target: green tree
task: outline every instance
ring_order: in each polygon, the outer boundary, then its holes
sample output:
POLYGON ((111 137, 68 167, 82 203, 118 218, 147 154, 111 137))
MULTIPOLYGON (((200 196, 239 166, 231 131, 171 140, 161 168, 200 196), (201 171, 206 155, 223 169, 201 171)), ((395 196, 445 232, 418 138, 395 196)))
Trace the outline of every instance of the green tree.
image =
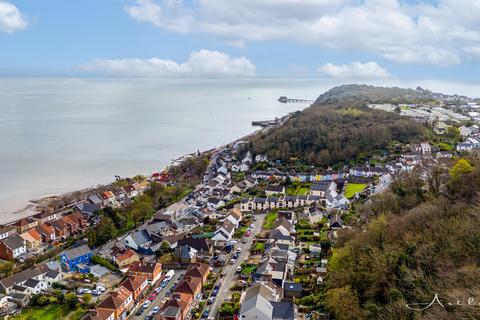
POLYGON ((0 264, 0 274, 2 274, 6 277, 10 276, 11 275, 13 271, 14 263, 10 261, 6 261, 0 264))
POLYGON ((451 139, 452 139, 455 141, 459 141, 461 137, 460 132, 461 131, 457 128, 452 126, 449 126, 446 131, 446 136, 451 139))
POLYGON ((65 294, 64 299, 65 303, 68 305, 69 309, 74 310, 77 306, 78 302, 78 298, 77 297, 75 294, 70 292, 70 293, 65 294))
POLYGON ((351 289, 350 285, 345 287, 332 289, 327 291, 326 296, 326 306, 329 311, 334 315, 336 319, 341 320, 360 320, 366 318, 363 312, 360 308, 358 298, 355 292, 351 289))
POLYGON ((467 160, 463 158, 458 160, 455 164, 450 170, 450 174, 453 179, 456 179, 463 175, 467 174, 473 171, 473 167, 471 163, 467 160))
POLYGON ((87 293, 86 293, 84 294, 83 294, 82 298, 83 302, 85 305, 89 305, 92 300, 92 295, 87 293))

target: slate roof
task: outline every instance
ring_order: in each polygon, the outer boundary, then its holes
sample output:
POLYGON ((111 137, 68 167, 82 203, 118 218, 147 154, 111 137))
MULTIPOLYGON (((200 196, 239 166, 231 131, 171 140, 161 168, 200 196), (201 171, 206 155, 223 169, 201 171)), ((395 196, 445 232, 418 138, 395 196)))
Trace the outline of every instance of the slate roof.
POLYGON ((64 253, 69 260, 72 260, 76 258, 87 254, 92 252, 91 251, 90 249, 87 245, 83 245, 81 246, 67 250, 64 253))
POLYGON ((75 206, 80 212, 88 214, 92 214, 100 209, 100 207, 99 205, 88 202, 86 202, 78 204, 75 206))
POLYGON ((134 240, 137 245, 142 245, 151 241, 152 241, 148 233, 145 229, 141 230, 140 230, 134 233, 132 236, 134 240))
POLYGON ((265 191, 270 192, 282 193, 283 191, 283 186, 279 185, 268 185, 265 189, 265 191))
POLYGON ((324 181, 322 182, 318 182, 311 185, 310 189, 314 191, 327 191, 329 189, 331 182, 332 181, 324 181))
POLYGON ((23 285, 23 286, 31 288, 35 288, 40 282, 39 280, 32 279, 28 279, 23 285))
POLYGON ((185 238, 178 241, 178 245, 180 246, 187 245, 199 251, 209 251, 209 250, 211 246, 208 239, 202 238, 197 238, 187 237, 189 238, 185 238))
POLYGON ((17 234, 14 234, 9 237, 3 240, 4 245, 11 249, 15 249, 20 248, 25 246, 25 240, 17 234))
POLYGON ((4 288, 6 289, 11 287, 16 284, 21 283, 27 280, 35 277, 41 274, 46 274, 49 270, 46 264, 43 264, 35 268, 32 268, 24 270, 6 278, 0 280, 0 285, 4 288))
POLYGON ((291 282, 284 282, 283 287, 284 285, 284 290, 286 290, 301 293, 303 290, 302 285, 301 283, 291 282))
POLYGON ((273 307, 273 309, 272 320, 294 320, 294 306, 292 301, 286 301, 278 302, 272 301, 271 303, 273 307))

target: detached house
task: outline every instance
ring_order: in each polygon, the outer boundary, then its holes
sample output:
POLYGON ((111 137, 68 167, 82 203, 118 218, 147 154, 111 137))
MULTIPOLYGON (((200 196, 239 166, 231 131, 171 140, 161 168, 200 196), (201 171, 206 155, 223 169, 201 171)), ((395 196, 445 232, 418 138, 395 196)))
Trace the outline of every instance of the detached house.
POLYGON ((235 229, 235 225, 227 219, 225 220, 224 220, 221 226, 216 230, 214 235, 211 240, 220 240, 227 241, 232 239, 235 229))
POLYGON ((131 249, 129 248, 123 248, 121 249, 117 247, 113 247, 111 252, 111 256, 114 263, 120 267, 120 268, 125 267, 135 262, 140 261, 140 259, 137 253, 131 249))
POLYGON ((7 260, 13 260, 18 258, 26 253, 26 241, 21 237, 17 234, 15 234, 1 241, 0 242, 0 258, 7 260))
POLYGON ((232 223, 234 224, 237 229, 242 218, 242 214, 240 210, 236 208, 234 208, 228 212, 228 214, 226 218, 227 219, 232 223))
POLYGON ((151 246, 153 240, 152 239, 147 231, 148 230, 142 229, 144 230, 139 230, 133 233, 134 234, 129 234, 125 239, 125 245, 140 253, 152 253, 151 246))
POLYGON ((241 308, 239 314, 239 319, 244 320, 295 320, 295 309, 292 301, 281 301, 281 291, 274 285, 267 283, 259 283, 247 289, 241 296, 241 308))
POLYGON ((90 264, 91 258, 93 254, 89 247, 86 245, 82 245, 82 246, 70 249, 64 252, 60 255, 60 259, 62 267, 67 270, 71 272, 75 271, 79 271, 81 273, 88 273, 89 271, 88 265, 90 264))
POLYGON ((110 191, 105 191, 101 193, 101 196, 103 201, 103 205, 115 205, 116 203, 115 195, 110 191))
POLYGON ((86 202, 78 204, 72 209, 73 212, 77 212, 82 214, 88 217, 91 217, 96 211, 100 210, 101 207, 99 205, 93 204, 89 202, 86 202))

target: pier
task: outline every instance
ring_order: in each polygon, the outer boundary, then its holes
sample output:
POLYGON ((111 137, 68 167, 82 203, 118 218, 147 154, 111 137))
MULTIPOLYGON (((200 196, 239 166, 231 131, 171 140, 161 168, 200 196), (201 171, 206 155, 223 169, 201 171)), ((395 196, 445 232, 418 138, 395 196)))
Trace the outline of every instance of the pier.
POLYGON ((301 99, 293 98, 289 98, 285 96, 281 96, 278 100, 280 103, 310 103, 310 104, 314 102, 314 100, 301 99))

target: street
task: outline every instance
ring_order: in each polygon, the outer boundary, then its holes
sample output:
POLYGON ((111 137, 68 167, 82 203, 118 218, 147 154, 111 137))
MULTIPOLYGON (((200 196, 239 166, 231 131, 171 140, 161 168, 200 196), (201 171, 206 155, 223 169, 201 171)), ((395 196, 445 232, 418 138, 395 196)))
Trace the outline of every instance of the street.
POLYGON ((241 248, 241 252, 236 262, 232 264, 228 261, 226 266, 224 268, 225 276, 220 279, 221 286, 217 295, 217 298, 211 306, 209 315, 215 318, 221 305, 225 298, 230 296, 229 292, 231 287, 235 284, 237 276, 238 276, 237 269, 245 260, 248 254, 254 238, 262 229, 263 222, 265 217, 265 213, 254 215, 257 217, 257 221, 253 221, 254 227, 251 231, 251 236, 247 238, 247 243, 242 243, 241 240, 237 243, 236 248, 241 248))
MULTIPOLYGON (((129 319, 134 320, 143 320, 154 307, 157 306, 162 307, 161 302, 165 298, 167 291, 173 287, 174 282, 178 280, 183 274, 185 270, 176 270, 175 274, 165 287, 161 290, 152 303, 144 310, 140 316, 136 315, 138 308, 141 308, 144 301, 145 301, 149 298, 153 291, 146 296, 145 296, 144 300, 138 302, 138 307, 130 314, 129 319)), ((159 286, 161 281, 158 282, 157 286, 159 286)))

